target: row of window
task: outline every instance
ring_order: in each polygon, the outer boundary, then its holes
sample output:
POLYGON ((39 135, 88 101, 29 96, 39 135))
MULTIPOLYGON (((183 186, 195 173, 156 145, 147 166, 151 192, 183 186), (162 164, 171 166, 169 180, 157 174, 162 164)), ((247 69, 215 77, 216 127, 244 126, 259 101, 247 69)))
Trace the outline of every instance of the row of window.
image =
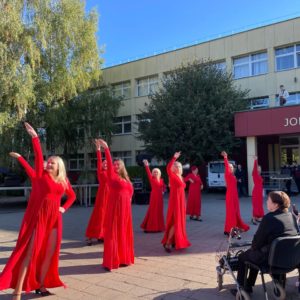
MULTIPOLYGON (((80 153, 82 154, 77 154, 71 155, 69 159, 68 160, 68 169, 71 171, 79 170, 83 170, 85 166, 84 161, 84 154, 80 153)), ((132 156, 131 151, 119 151, 117 152, 112 152, 113 159, 114 158, 119 158, 123 160, 126 166, 131 166, 132 164, 132 156)), ((89 167, 87 167, 91 170, 96 170, 97 166, 97 160, 96 153, 89 153, 88 156, 89 167)))
MULTIPOLYGON (((267 96, 262 97, 256 98, 250 100, 250 107, 251 109, 264 108, 270 107, 271 101, 274 101, 273 106, 279 106, 279 99, 277 96, 275 99, 271 99, 267 96)), ((300 104, 300 92, 295 92, 297 93, 290 93, 285 104, 286 105, 295 105, 300 104)))
MULTIPOLYGON (((251 54, 236 58, 233 58, 233 73, 234 79, 260 75, 268 73, 268 59, 267 50, 259 53, 251 54)), ((275 49, 275 71, 281 71, 300 67, 300 44, 296 44, 291 46, 275 49)), ((136 96, 147 96, 156 91, 157 91, 159 81, 157 75, 156 75, 136 80, 136 96)), ((127 99, 131 98, 131 84, 130 80, 125 82, 119 83, 113 86, 115 96, 127 99)), ((226 65, 225 61, 215 63, 215 66, 221 70, 226 71, 226 65)))

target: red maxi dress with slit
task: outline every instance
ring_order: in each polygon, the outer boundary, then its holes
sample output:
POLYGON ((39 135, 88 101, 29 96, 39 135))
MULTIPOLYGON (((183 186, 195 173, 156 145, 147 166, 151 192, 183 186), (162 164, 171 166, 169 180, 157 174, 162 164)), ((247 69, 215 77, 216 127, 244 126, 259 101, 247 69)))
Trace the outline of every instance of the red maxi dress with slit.
POLYGON ((109 193, 105 218, 104 245, 103 261, 102 265, 109 270, 118 268, 122 265, 129 265, 134 263, 134 247, 133 230, 131 206, 131 201, 133 193, 133 187, 130 181, 127 181, 114 172, 111 155, 109 149, 105 149, 105 154, 107 161, 107 168, 109 193))
POLYGON ((62 216, 59 210, 61 199, 65 193, 67 196, 67 200, 63 207, 66 211, 71 206, 75 199, 75 194, 69 182, 66 187, 59 183, 55 182, 49 174, 43 169, 43 156, 38 136, 32 139, 35 156, 35 169, 34 171, 22 157, 17 158, 21 164, 22 164, 31 180, 32 184, 32 188, 27 209, 26 209, 15 248, 10 257, 0 276, 0 290, 16 287, 21 265, 26 254, 31 239, 33 239, 33 245, 31 257, 23 285, 22 290, 27 292, 37 289, 41 287, 40 277, 42 264, 47 254, 46 252, 48 239, 53 229, 57 229, 57 239, 55 247, 55 252, 51 260, 49 268, 46 274, 43 286, 48 289, 65 285, 60 279, 58 269, 60 247, 62 236, 62 216))
POLYGON ((238 228, 244 231, 248 231, 250 227, 246 224, 243 221, 240 214, 240 210, 238 194, 237 187, 237 180, 233 173, 231 172, 228 160, 225 156, 224 158, 225 170, 226 192, 226 197, 225 201, 226 205, 226 215, 225 219, 224 232, 230 233, 231 228, 238 228))
POLYGON ((252 193, 252 195, 253 217, 257 218, 261 218, 264 216, 263 199, 263 179, 261 175, 259 174, 258 169, 258 163, 255 159, 252 173, 254 185, 252 193))
POLYGON ((102 169, 102 160, 101 151, 97 149, 97 175, 99 186, 96 197, 95 204, 94 208, 89 221, 86 231, 86 237, 91 239, 93 238, 100 239, 104 239, 104 222, 107 203, 109 188, 108 190, 107 177, 107 171, 102 169))
POLYGON ((152 176, 149 166, 146 165, 145 167, 149 182, 151 186, 151 190, 149 206, 145 217, 141 225, 142 229, 147 232, 157 232, 164 231, 165 227, 164 223, 163 202, 163 193, 165 189, 165 185, 163 179, 157 179, 152 176))
POLYGON ((192 173, 190 173, 184 178, 185 182, 191 181, 189 180, 191 179, 194 181, 189 183, 189 188, 187 204, 186 213, 188 215, 194 216, 194 215, 198 217, 201 216, 201 188, 202 184, 203 184, 199 175, 196 175, 192 173))
POLYGON ((166 244, 168 240, 169 231, 174 225, 174 234, 173 241, 169 241, 174 245, 175 245, 175 249, 181 249, 189 247, 191 245, 187 238, 186 229, 186 218, 185 195, 185 182, 171 170, 176 158, 172 157, 174 158, 168 163, 167 168, 167 172, 169 177, 170 191, 169 201, 168 208, 166 224, 166 229, 165 234, 161 243, 166 244))

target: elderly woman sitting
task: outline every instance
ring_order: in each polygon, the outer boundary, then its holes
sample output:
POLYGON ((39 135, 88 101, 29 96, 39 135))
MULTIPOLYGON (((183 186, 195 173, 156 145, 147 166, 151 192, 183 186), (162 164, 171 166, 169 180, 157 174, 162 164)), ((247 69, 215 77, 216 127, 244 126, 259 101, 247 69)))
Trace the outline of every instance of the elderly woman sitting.
MULTIPOLYGON (((288 210, 290 204, 290 200, 287 194, 281 191, 275 191, 269 193, 267 201, 267 208, 270 212, 264 216, 260 225, 259 226, 257 231, 254 236, 252 243, 251 248, 243 253, 239 257, 239 264, 237 278, 238 283, 249 293, 251 293, 257 277, 258 271, 254 269, 250 268, 249 276, 247 277, 246 286, 244 286, 245 271, 246 269, 245 262, 248 261, 258 265, 263 265, 267 264, 271 244, 277 237, 286 236, 294 236, 298 234, 298 228, 296 218, 288 210)), ((230 290, 234 296, 237 294, 237 289, 230 290)))

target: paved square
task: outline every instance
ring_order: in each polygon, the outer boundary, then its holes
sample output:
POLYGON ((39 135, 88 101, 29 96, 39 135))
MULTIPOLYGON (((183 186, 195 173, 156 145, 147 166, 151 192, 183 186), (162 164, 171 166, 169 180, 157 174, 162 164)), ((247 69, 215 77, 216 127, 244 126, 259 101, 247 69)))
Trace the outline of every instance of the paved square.
MULTIPOLYGON (((226 240, 223 234, 225 204, 224 202, 225 196, 222 192, 213 194, 203 194, 202 208, 203 222, 191 221, 187 218, 187 227, 188 237, 192 244, 189 249, 178 251, 167 254, 160 243, 163 233, 145 234, 139 227, 145 215, 147 205, 132 205, 135 236, 135 264, 131 266, 117 269, 110 272, 105 271, 102 266, 103 244, 96 244, 92 246, 85 246, 84 235, 87 224, 92 208, 87 208, 74 205, 64 216, 63 238, 60 256, 60 273, 63 281, 67 284, 68 288, 50 289, 55 295, 47 297, 47 299, 70 299, 74 300, 81 299, 118 299, 122 300, 131 299, 165 299, 178 300, 188 299, 197 300, 234 299, 228 289, 234 287, 232 278, 228 273, 224 277, 224 289, 219 292, 216 287, 216 252, 220 249, 226 249, 226 240)), ((15 244, 19 228, 24 212, 24 208, 1 208, 0 213, 0 269, 1 271, 15 244)), ((300 299, 295 283, 297 279, 297 272, 295 271, 289 274, 287 284, 287 299, 300 299)), ((241 214, 248 224, 252 213, 251 198, 241 198, 241 214)), ((256 300, 264 299, 260 279, 251 298, 256 300)), ((251 239, 257 227, 252 224, 250 231, 243 235, 243 240, 251 239)), ((0 299, 11 299, 11 289, 0 293, 0 299)), ((41 297, 32 293, 22 296, 22 299, 36 299, 41 297)), ((270 278, 266 276, 271 300, 272 296, 270 278)), ((167 197, 165 197, 165 212, 167 208, 167 197)), ((295 198, 293 201, 300 201, 295 198)))

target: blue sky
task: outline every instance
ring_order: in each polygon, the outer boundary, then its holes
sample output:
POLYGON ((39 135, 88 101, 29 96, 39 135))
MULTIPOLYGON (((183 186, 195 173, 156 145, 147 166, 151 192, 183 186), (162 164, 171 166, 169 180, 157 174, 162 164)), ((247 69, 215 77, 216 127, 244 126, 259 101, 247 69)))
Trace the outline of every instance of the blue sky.
POLYGON ((99 29, 97 35, 99 46, 104 48, 103 58, 106 66, 117 64, 125 61, 152 55, 157 52, 174 49, 189 44, 226 34, 237 32, 269 23, 300 16, 300 0, 259 0, 187 0, 183 1, 175 0, 131 0, 86 0, 86 9, 95 8, 99 14, 99 29))

